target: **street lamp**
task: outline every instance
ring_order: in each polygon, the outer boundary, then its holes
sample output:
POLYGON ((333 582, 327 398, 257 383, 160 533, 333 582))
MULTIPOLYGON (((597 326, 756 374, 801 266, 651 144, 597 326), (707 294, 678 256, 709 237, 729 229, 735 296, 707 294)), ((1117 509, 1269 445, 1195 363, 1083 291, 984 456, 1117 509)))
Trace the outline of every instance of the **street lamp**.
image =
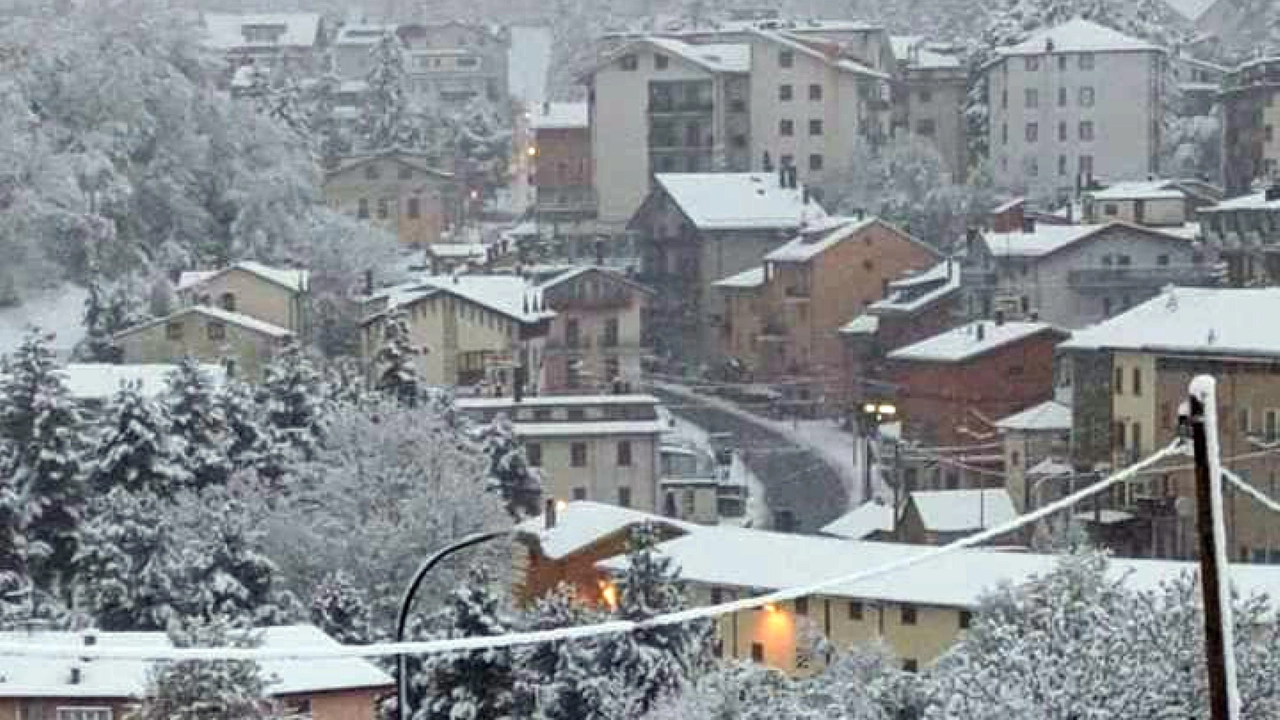
POLYGON ((868 402, 863 404, 861 423, 864 452, 863 461, 863 492, 862 503, 871 500, 872 494, 871 448, 873 439, 878 437, 880 424, 886 420, 897 416, 897 409, 895 405, 883 402, 868 402))
MULTIPOLYGON (((510 530, 500 530, 469 535, 438 551, 427 559, 418 569, 413 577, 402 598, 398 615, 395 639, 397 643, 403 642, 409 612, 414 596, 428 573, 438 564, 451 555, 461 550, 487 542, 510 534, 510 530)), ((407 657, 401 652, 397 657, 397 720, 406 720, 407 694, 407 657)))

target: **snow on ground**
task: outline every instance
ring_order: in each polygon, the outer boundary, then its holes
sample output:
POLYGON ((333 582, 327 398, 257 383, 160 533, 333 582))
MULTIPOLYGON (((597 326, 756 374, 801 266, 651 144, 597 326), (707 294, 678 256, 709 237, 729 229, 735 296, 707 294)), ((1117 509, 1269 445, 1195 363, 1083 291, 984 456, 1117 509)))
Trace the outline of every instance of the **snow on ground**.
POLYGON ((545 100, 552 52, 552 34, 550 28, 545 26, 512 26, 511 31, 511 44, 508 52, 509 66, 509 92, 515 98, 529 104, 539 104, 545 100))
POLYGON ((0 310, 0 354, 8 354, 17 348, 31 324, 55 334, 53 348, 60 358, 66 359, 74 347, 85 335, 81 322, 87 293, 83 288, 65 283, 61 288, 25 299, 21 305, 0 310))

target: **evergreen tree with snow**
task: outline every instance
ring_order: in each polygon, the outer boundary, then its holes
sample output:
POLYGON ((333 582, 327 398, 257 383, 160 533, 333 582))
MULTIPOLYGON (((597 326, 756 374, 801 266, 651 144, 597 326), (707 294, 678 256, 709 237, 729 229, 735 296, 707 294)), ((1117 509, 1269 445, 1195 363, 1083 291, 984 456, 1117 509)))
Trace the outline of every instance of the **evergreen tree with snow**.
POLYGON ((408 149, 414 146, 412 114, 406 94, 406 74, 404 49, 398 37, 393 33, 386 33, 371 50, 372 62, 366 81, 368 85, 366 100, 356 128, 362 150, 375 153, 398 148, 408 149))
POLYGON ((105 429, 90 452, 88 466, 88 484, 96 493, 103 494, 114 488, 122 488, 130 492, 145 492, 168 498, 191 483, 190 474, 183 465, 183 452, 170 433, 170 423, 164 406, 145 397, 138 383, 122 385, 105 414, 105 429))
POLYGON ((103 629, 126 631, 163 630, 175 615, 173 602, 179 570, 173 550, 174 540, 169 521, 167 504, 156 495, 144 489, 132 491, 117 485, 90 504, 75 562, 77 574, 76 592, 78 605, 93 617, 97 626, 103 629))
POLYGON ((120 329, 111 327, 109 300, 100 279, 96 274, 90 277, 87 288, 82 324, 85 329, 85 338, 77 349, 77 359, 87 362, 116 363, 120 361, 121 354, 113 339, 114 332, 120 329))
POLYGON ((262 389, 265 417, 277 441, 283 443, 291 453, 308 460, 314 457, 323 432, 323 406, 324 390, 320 376, 315 370, 299 343, 291 342, 266 368, 262 389))
MULTIPOLYGON (((422 680, 425 684, 421 705, 412 716, 415 720, 447 720, 503 718, 511 717, 515 671, 511 651, 506 649, 489 650, 433 656, 426 659, 422 680)), ((444 629, 437 637, 444 638, 496 636, 508 633, 512 623, 500 613, 500 601, 487 571, 480 567, 472 571, 467 582, 452 592, 438 622, 444 629)))
POLYGON ((541 472, 529 464, 523 446, 515 435, 513 425, 505 414, 499 414, 491 423, 481 429, 479 438, 483 452, 489 463, 490 487, 501 496, 508 512, 516 519, 536 515, 539 511, 543 486, 541 472))
POLYGON ((272 435, 267 427, 259 398, 252 387, 240 380, 231 377, 221 389, 217 396, 217 402, 226 428, 226 453, 234 470, 253 469, 262 475, 279 475, 276 471, 284 462, 272 441, 272 435))
MULTIPOLYGON (((600 644, 591 639, 537 644, 521 651, 515 679, 513 716, 536 718, 540 720, 604 720, 624 716, 625 687, 618 677, 598 667, 600 644)), ((572 585, 561 584, 545 596, 536 600, 527 620, 525 629, 535 631, 577 626, 604 620, 603 614, 588 608, 577 599, 572 585)))
MULTIPOLYGON (((139 706, 127 716, 131 720, 276 720, 287 716, 267 694, 267 681, 256 662, 250 661, 191 660, 155 664, 150 672, 145 696, 139 706)), ((170 630, 170 638, 175 647, 220 647, 225 646, 252 647, 257 644, 251 635, 247 635, 221 619, 208 621, 193 621, 170 630)))
POLYGON ((201 488, 225 484, 232 471, 226 440, 226 422, 216 398, 218 394, 212 382, 194 359, 187 357, 182 360, 167 379, 168 410, 173 437, 182 444, 185 467, 191 473, 192 487, 201 488))
POLYGON ((311 623, 339 642, 345 644, 360 644, 369 642, 372 634, 368 601, 365 590, 356 584, 350 574, 340 569, 328 573, 315 588, 310 605, 311 623))
POLYGON ((414 360, 419 351, 411 343, 408 317, 403 307, 397 305, 389 311, 383 323, 383 340, 373 359, 378 373, 375 389, 407 406, 417 405, 423 392, 423 385, 414 360))
POLYGON ((2 471, 16 500, 17 522, 24 539, 26 557, 31 576, 39 587, 56 591, 59 579, 69 579, 85 497, 80 454, 85 443, 78 414, 55 364, 54 355, 49 346, 53 336, 33 328, 12 355, 5 358, 3 375, 0 382, 0 437, 7 443, 2 471))
MULTIPOLYGON (((688 623, 643 629, 604 638, 599 666, 618 674, 627 684, 633 707, 640 712, 648 712, 660 699, 678 691, 700 673, 711 660, 711 625, 704 620, 688 623)), ((662 555, 656 547, 660 539, 657 528, 648 522, 633 527, 628 538, 627 568, 618 582, 619 592, 617 613, 622 619, 640 622, 655 616, 683 610, 685 604, 678 584, 678 571, 670 558, 662 555)))

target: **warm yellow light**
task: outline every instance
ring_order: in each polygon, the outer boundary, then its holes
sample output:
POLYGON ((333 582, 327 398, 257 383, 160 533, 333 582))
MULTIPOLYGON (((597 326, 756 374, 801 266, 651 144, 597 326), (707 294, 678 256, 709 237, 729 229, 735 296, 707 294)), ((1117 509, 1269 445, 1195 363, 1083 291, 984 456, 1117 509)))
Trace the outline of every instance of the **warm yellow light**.
POLYGON ((563 511, 567 508, 568 504, 565 500, 561 499, 557 499, 555 505, 556 509, 559 511, 563 511))
POLYGON ((873 403, 868 403, 863 406, 863 411, 868 414, 873 414, 877 411, 877 406, 873 403))
POLYGON ((601 597, 606 605, 612 610, 616 610, 618 605, 618 595, 616 586, 604 581, 600 581, 601 591, 601 597))
POLYGON ((877 409, 879 414, 887 416, 891 416, 896 415, 896 406, 888 404, 883 404, 885 405, 880 405, 877 409))
POLYGON ((764 605, 764 610, 768 613, 773 614, 778 612, 778 609, 776 605, 772 603, 764 605))
POLYGON ((527 155, 530 157, 536 157, 538 152, 536 146, 531 145, 527 149, 527 155))

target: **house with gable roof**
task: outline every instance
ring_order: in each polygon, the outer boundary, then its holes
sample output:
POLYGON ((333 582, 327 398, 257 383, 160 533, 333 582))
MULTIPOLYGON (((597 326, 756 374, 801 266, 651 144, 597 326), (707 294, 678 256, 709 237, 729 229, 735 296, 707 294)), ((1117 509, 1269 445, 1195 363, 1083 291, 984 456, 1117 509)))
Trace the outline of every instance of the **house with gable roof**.
POLYGON ((292 331, 246 314, 200 304, 180 308, 165 317, 156 318, 118 332, 112 339, 120 350, 122 362, 128 364, 173 364, 189 357, 203 362, 224 364, 230 376, 257 378, 276 355, 297 336, 292 331))
POLYGON ((239 14, 210 12, 200 14, 204 45, 207 49, 222 54, 226 64, 225 80, 230 81, 238 68, 250 66, 261 72, 278 72, 297 77, 313 76, 319 69, 325 35, 323 17, 317 13, 263 13, 239 14))
POLYGON ((390 150, 372 154, 351 156, 342 159, 333 167, 326 170, 323 182, 323 194, 330 208, 370 223, 395 235, 401 243, 408 246, 419 247, 439 242, 444 232, 459 221, 459 191, 453 175, 437 168, 434 159, 422 154, 399 150, 390 150))
POLYGON ((240 313, 287 330, 303 338, 309 332, 309 316, 310 272, 302 269, 275 268, 255 261, 241 261, 218 270, 208 271, 188 271, 180 274, 177 285, 177 293, 181 304, 188 306, 200 305, 218 308, 229 313, 240 313))

